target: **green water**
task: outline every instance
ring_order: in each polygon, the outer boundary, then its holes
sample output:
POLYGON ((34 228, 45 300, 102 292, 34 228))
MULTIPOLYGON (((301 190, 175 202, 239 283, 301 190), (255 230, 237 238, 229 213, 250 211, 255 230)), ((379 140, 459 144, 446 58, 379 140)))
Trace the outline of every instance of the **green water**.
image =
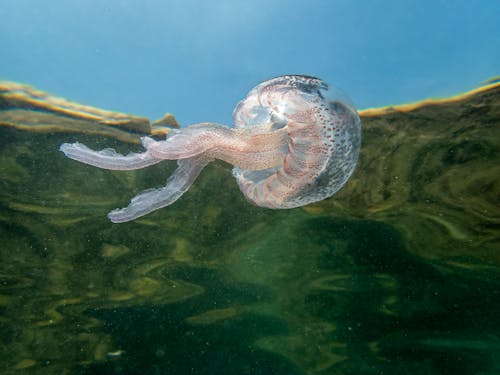
MULTIPOLYGON (((493 244, 498 243, 498 223, 492 210, 478 214, 478 223, 468 227, 469 207, 483 207, 478 197, 486 197, 497 188, 483 175, 469 185, 481 194, 461 195, 457 206, 447 201, 448 189, 439 203, 429 194, 418 197, 420 186, 432 186, 433 179, 464 166, 475 172, 463 157, 459 161, 441 158, 437 172, 424 174, 410 186, 409 209, 384 210, 384 215, 354 215, 327 206, 348 200, 347 206, 361 207, 365 201, 345 194, 309 209, 269 210, 253 206, 242 197, 226 163, 210 164, 187 194, 172 206, 130 223, 112 225, 105 216, 110 209, 124 206, 140 190, 161 186, 176 165, 167 163, 135 172, 107 172, 66 159, 58 150, 60 142, 77 140, 94 148, 117 147, 120 152, 140 148, 95 136, 61 133, 33 133, 3 127, 1 131, 0 258, 0 372, 7 374, 464 374, 500 374, 500 259, 493 244)), ((498 162, 498 146, 463 148, 458 140, 452 155, 478 155, 480 163, 498 162)), ((365 153, 350 186, 361 185, 375 174, 365 153)), ((396 190, 388 190, 383 199, 389 201, 398 195, 396 190)), ((369 131, 364 150, 370 150, 369 131)), ((383 204, 369 209, 377 214, 383 204)))

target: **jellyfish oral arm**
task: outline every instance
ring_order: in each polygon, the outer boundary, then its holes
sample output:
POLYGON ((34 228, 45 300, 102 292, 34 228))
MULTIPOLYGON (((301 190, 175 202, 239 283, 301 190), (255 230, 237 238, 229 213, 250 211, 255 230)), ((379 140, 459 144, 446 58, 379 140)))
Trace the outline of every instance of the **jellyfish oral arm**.
POLYGON ((260 128, 250 129, 234 129, 223 125, 210 123, 201 123, 171 132, 165 141, 155 141, 150 139, 142 142, 153 158, 173 160, 187 158, 199 155, 212 159, 219 159, 225 161, 234 166, 250 170, 259 170, 269 168, 280 164, 284 157, 289 136, 286 129, 269 130, 265 129, 269 124, 263 124, 260 128))
POLYGON ((127 207, 111 211, 107 216, 111 221, 117 223, 130 221, 173 203, 185 193, 196 179, 203 168, 214 159, 220 159, 238 167, 250 170, 258 170, 272 167, 278 165, 282 162, 288 139, 288 133, 283 129, 265 132, 259 132, 242 129, 233 129, 218 124, 204 123, 173 131, 164 141, 156 141, 148 136, 141 139, 146 151, 142 153, 131 153, 127 155, 122 155, 111 149, 95 151, 80 143, 65 143, 60 146, 60 150, 69 158, 104 169, 117 170, 131 170, 143 168, 157 163, 163 160, 178 160, 178 167, 168 180, 165 187, 145 191, 134 197, 127 207))
POLYGON ((167 206, 173 203, 183 195, 190 187, 196 179, 201 171, 211 160, 203 157, 191 157, 193 158, 183 159, 178 161, 178 167, 168 179, 166 185, 162 188, 146 190, 133 198, 128 206, 124 208, 111 211, 108 216, 111 222, 118 223, 130 221, 156 210, 167 206))
POLYGON ((203 123, 189 126, 183 129, 171 131, 166 140, 156 141, 149 137, 143 137, 142 142, 147 151, 140 153, 131 153, 124 155, 118 153, 112 149, 106 149, 99 151, 95 151, 80 143, 65 143, 60 146, 60 150, 68 157, 77 161, 104 169, 113 170, 133 170, 147 167, 156 164, 163 160, 174 160, 185 159, 200 155, 204 155, 207 159, 220 159, 240 168, 251 170, 258 170, 272 167, 279 164, 283 159, 288 137, 286 130, 282 129, 260 133, 243 129, 232 129, 223 125, 208 123, 203 123))
POLYGON ((163 160, 153 157, 149 152, 139 153, 130 153, 127 155, 122 155, 111 149, 106 149, 99 151, 94 151, 81 143, 77 142, 75 143, 63 143, 60 147, 60 149, 67 157, 77 161, 104 169, 113 170, 133 170, 147 167, 158 163, 163 160))

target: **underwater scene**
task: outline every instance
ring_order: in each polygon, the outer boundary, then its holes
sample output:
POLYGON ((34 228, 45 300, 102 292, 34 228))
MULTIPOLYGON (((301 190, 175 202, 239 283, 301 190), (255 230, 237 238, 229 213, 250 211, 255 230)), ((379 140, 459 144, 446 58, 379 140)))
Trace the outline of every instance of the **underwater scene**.
POLYGON ((59 374, 496 374, 500 372, 500 263, 499 242, 500 165, 500 84, 495 83, 452 98, 360 111, 364 137, 357 167, 346 185, 332 198, 290 210, 274 210, 256 206, 244 198, 231 174, 232 166, 220 160, 209 164, 186 194, 170 206, 125 223, 112 224, 105 214, 111 209, 125 205, 133 194, 162 185, 175 168, 175 162, 165 162, 135 171, 107 171, 70 160, 58 149, 63 142, 79 141, 94 149, 115 148, 118 152, 141 151, 140 136, 148 135, 160 140, 179 126, 171 114, 151 124, 147 119, 80 105, 48 94, 27 85, 5 82, 0 85, 1 162, 1 256, 0 271, 1 335, 0 364, 2 373, 59 374))
POLYGON ((210 0, 84 0, 6 0, 0 4, 0 375, 499 375, 500 369, 500 0, 381 0, 210 0))

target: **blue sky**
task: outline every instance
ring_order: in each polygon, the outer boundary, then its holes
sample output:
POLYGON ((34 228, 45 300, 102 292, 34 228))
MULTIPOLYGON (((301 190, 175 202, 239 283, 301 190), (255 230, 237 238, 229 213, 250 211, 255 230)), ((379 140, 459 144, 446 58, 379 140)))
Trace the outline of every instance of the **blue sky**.
POLYGON ((295 73, 317 76, 343 89, 359 108, 401 103, 432 97, 448 96, 476 87, 481 81, 500 74, 500 0, 453 1, 425 0, 358 0, 215 0, 211 1, 197 0, 1 0, 0 16, 0 79, 28 83, 57 95, 86 104, 156 118, 167 112, 173 113, 183 125, 204 121, 230 123, 234 106, 258 82, 278 75, 295 73))

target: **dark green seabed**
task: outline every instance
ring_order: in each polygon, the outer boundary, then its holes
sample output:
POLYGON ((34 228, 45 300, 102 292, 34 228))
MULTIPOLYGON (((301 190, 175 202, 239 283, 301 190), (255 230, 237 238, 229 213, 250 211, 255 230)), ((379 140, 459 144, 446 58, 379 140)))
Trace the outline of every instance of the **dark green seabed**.
POLYGON ((361 112, 364 134, 360 161, 354 176, 336 196, 321 203, 293 210, 269 210, 250 205, 239 191, 228 164, 214 163, 205 170, 192 188, 176 204, 129 223, 112 225, 105 216, 109 210, 127 205, 131 196, 144 189, 162 185, 176 164, 167 162, 136 172, 111 172, 67 160, 58 148, 61 143, 79 141, 97 149, 113 147, 122 152, 142 149, 138 144, 139 135, 150 132, 158 136, 177 124, 171 115, 151 125, 147 119, 77 105, 22 85, 4 83, 0 85, 0 186, 0 374, 243 374, 323 375, 346 374, 463 374, 492 375, 500 373, 500 84, 495 84, 455 98, 361 112))

